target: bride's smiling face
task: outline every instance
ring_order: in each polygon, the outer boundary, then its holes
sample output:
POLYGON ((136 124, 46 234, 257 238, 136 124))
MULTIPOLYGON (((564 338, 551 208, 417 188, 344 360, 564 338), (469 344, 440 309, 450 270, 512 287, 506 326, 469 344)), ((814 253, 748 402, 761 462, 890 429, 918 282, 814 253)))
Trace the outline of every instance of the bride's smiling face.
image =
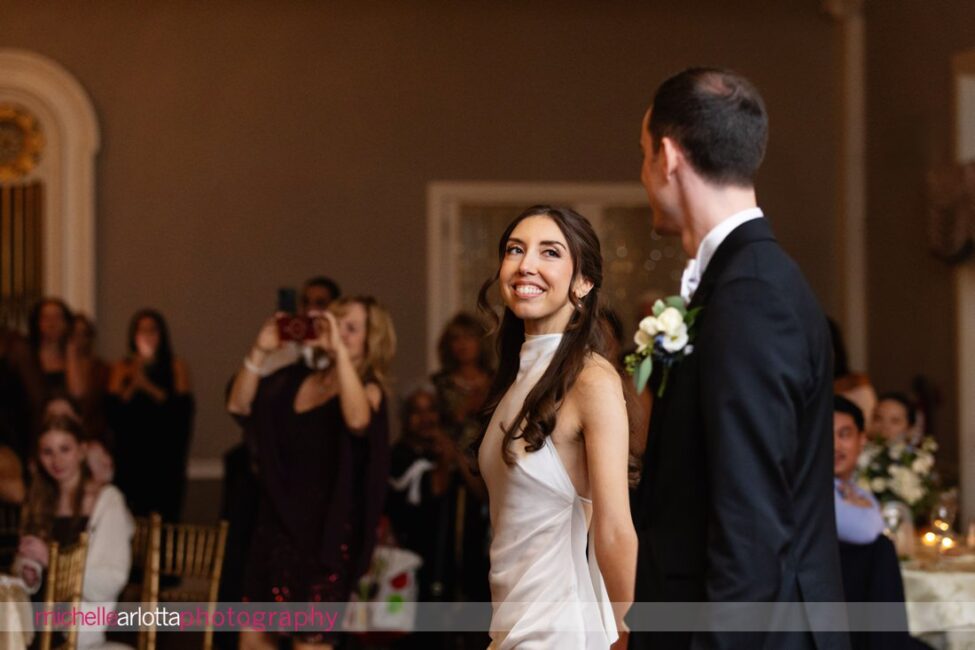
POLYGON ((499 272, 499 281, 501 296, 505 304, 516 316, 524 321, 526 334, 560 333, 565 330, 575 309, 569 293, 575 294, 577 300, 585 296, 591 288, 592 284, 580 277, 573 281, 574 265, 565 236, 554 220, 546 215, 528 217, 519 222, 507 240, 499 272))

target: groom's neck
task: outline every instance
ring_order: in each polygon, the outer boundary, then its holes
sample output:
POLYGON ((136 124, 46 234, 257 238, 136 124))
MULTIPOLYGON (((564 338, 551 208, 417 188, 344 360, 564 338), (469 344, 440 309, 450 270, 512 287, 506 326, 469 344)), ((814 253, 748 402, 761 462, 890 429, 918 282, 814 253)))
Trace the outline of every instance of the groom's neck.
POLYGON ((696 257, 700 243, 712 229, 730 217, 744 210, 758 206, 754 187, 724 186, 716 186, 698 178, 686 180, 684 184, 683 205, 685 218, 682 239, 683 246, 688 257, 696 257))

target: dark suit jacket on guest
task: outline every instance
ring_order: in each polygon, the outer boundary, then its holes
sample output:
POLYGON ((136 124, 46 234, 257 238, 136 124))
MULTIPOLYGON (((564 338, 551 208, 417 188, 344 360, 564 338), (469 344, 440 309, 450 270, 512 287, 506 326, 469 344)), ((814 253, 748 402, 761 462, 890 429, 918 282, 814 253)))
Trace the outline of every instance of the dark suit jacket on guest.
MULTIPOLYGON (((827 320, 797 266, 778 245, 765 218, 739 225, 719 246, 706 269, 690 307, 701 307, 693 352, 672 369, 664 396, 655 401, 634 516, 640 540, 636 601, 783 602, 843 601, 833 503, 832 386, 832 355, 827 320)), ((630 648, 670 648, 848 648, 848 635, 825 633, 689 633, 633 634, 630 648)), ((803 605, 807 619, 818 616, 803 605)))

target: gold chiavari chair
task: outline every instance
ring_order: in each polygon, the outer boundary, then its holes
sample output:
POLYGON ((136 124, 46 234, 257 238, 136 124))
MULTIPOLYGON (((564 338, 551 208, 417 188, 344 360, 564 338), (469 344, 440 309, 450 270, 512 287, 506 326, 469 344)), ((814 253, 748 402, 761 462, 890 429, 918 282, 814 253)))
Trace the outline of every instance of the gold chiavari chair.
MULTIPOLYGON (((151 513, 149 517, 136 517, 132 545, 132 558, 133 580, 126 586, 120 599, 121 602, 139 602, 145 611, 154 611, 157 603, 160 548, 161 518, 158 513, 151 513)), ((150 627, 139 631, 137 643, 139 650, 155 649, 156 635, 156 627, 150 627)))
MULTIPOLYGON (((72 611, 78 611, 81 601, 88 542, 88 534, 82 532, 77 543, 61 550, 56 542, 51 543, 49 549, 49 561, 44 592, 45 613, 53 613, 58 605, 62 607, 70 607, 72 611)), ((54 623, 52 616, 42 616, 42 623, 40 633, 40 650, 51 650, 54 634, 54 623)), ((79 626, 73 624, 65 634, 66 640, 59 650, 76 650, 79 626)))
MULTIPOLYGON (((155 524, 150 523, 150 542, 147 566, 148 589, 143 591, 143 602, 154 607, 161 602, 207 602, 210 623, 217 600, 229 522, 223 520, 217 526, 164 523, 160 525, 156 514, 155 524), (160 588, 160 578, 178 578, 178 583, 174 587, 160 588)), ((140 650, 155 650, 156 630, 150 629, 140 636, 140 650), (144 635, 146 644, 141 643, 144 635)), ((203 650, 211 650, 213 643, 213 626, 208 623, 204 631, 203 650)))

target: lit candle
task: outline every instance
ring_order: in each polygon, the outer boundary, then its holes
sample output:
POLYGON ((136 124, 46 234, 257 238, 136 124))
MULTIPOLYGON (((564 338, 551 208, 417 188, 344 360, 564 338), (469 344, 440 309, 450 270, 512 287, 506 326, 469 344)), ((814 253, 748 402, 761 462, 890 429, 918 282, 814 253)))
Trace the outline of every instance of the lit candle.
POLYGON ((941 536, 933 532, 930 531, 925 533, 922 537, 922 544, 926 546, 931 547, 937 546, 940 542, 941 536))
POLYGON ((954 540, 948 536, 944 536, 941 541, 941 548, 944 550, 949 550, 953 548, 956 544, 954 540))

